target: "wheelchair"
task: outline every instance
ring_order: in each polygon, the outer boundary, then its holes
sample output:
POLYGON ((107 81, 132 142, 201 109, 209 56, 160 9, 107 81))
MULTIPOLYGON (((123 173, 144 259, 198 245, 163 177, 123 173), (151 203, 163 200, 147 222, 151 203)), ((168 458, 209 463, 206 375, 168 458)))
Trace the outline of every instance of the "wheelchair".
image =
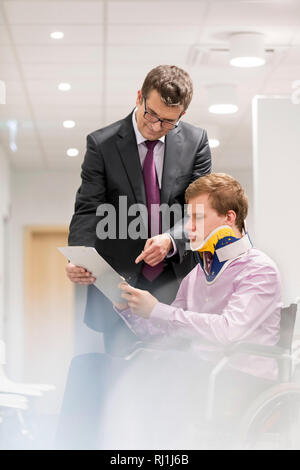
POLYGON ((300 361, 297 356, 298 351, 293 350, 293 342, 294 330, 297 308, 297 303, 281 309, 280 334, 279 342, 275 346, 241 343, 233 345, 225 350, 225 355, 216 365, 210 375, 208 387, 206 420, 209 424, 214 422, 215 403, 218 378, 232 357, 240 354, 253 355, 265 358, 271 358, 276 361, 278 368, 278 374, 277 378, 268 389, 257 395, 244 412, 228 440, 228 447, 239 449, 256 450, 254 449, 293 450, 300 450, 300 361))
POLYGON ((220 361, 200 361, 198 355, 190 352, 190 341, 175 345, 175 354, 172 353, 172 342, 159 343, 139 342, 127 356, 117 359, 96 353, 74 357, 70 368, 57 437, 57 448, 143 449, 147 448, 198 449, 235 449, 272 447, 279 448, 300 448, 297 429, 299 425, 300 384, 296 381, 298 370, 292 346, 297 306, 293 304, 281 310, 280 339, 276 347, 253 344, 233 344, 220 353, 220 361), (278 365, 278 376, 273 380, 264 380, 259 377, 253 377, 247 382, 247 374, 232 374, 227 367, 231 359, 240 354, 273 359, 278 365), (236 397, 242 398, 247 386, 257 382, 259 386, 250 395, 250 402, 238 409, 236 397), (224 408, 219 396, 229 398, 230 406, 224 408), (91 439, 100 427, 99 439, 92 444, 91 439), (230 385, 226 391, 224 385, 224 374, 230 385), (110 372, 114 367, 116 372, 110 377, 110 372), (173 371, 179 373, 178 378, 174 377, 173 371), (103 404, 102 409, 98 409, 99 402, 103 404), (74 415, 78 424, 74 427, 74 415))

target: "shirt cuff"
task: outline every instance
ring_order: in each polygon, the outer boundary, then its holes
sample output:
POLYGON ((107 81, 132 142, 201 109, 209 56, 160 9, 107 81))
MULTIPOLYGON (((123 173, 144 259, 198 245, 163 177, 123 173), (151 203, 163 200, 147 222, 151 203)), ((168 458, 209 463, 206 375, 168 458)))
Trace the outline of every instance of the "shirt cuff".
POLYGON ((156 319, 168 321, 172 320, 174 307, 171 306, 163 303, 158 302, 154 307, 150 315, 150 319, 156 319))
POLYGON ((136 334, 134 329, 131 323, 131 320, 130 320, 133 314, 132 313, 131 309, 129 308, 123 310, 119 310, 116 306, 113 306, 114 309, 119 315, 126 324, 130 329, 132 331, 136 334))
POLYGON ((173 250, 170 250, 168 254, 167 253, 166 258, 169 258, 173 256, 177 253, 177 248, 174 240, 172 236, 169 233, 167 234, 171 240, 173 246, 173 250))

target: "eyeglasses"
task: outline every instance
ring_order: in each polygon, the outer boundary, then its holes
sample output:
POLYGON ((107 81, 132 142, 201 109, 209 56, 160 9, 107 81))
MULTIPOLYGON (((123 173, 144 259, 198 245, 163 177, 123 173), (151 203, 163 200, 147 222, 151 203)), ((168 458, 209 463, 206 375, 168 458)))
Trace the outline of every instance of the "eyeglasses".
MULTIPOLYGON (((148 111, 147 112, 146 105, 146 99, 147 98, 143 97, 144 101, 144 118, 148 121, 152 123, 155 123, 160 122, 162 128, 170 130, 174 129, 178 127, 178 125, 166 120, 163 120, 154 115, 148 111)), ((181 116, 180 114, 179 119, 181 116)))

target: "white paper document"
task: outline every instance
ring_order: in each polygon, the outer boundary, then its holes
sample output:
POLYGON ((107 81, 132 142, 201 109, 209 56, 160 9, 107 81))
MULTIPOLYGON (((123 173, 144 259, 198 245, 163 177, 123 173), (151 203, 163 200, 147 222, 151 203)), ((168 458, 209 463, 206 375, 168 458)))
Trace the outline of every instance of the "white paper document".
POLYGON ((64 247, 58 247, 58 250, 73 264, 77 266, 83 267, 93 274, 91 275, 96 278, 94 285, 107 297, 113 302, 125 302, 125 300, 121 298, 121 291, 117 286, 124 280, 99 254, 94 247, 76 246, 66 246, 64 247))

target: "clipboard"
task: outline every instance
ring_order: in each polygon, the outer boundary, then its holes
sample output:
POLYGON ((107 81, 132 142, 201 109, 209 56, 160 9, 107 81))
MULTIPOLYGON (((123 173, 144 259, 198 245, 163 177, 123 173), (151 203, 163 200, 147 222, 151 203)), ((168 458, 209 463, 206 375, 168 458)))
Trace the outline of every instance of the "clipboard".
POLYGON ((121 296, 121 291, 117 286, 122 282, 124 282, 124 278, 117 273, 99 254, 95 248, 82 246, 65 246, 63 247, 57 247, 60 252, 72 263, 77 266, 83 267, 93 274, 91 275, 96 278, 95 282, 93 283, 107 298, 113 302, 125 303, 126 302, 121 296))

